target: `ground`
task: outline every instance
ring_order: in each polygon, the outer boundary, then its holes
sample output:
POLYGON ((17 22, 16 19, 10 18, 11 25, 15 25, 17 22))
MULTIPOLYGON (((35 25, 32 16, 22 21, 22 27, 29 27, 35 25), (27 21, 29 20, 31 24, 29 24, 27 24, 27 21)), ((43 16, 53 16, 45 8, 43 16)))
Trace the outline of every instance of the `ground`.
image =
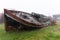
POLYGON ((50 26, 40 29, 30 31, 26 31, 16 32, 5 32, 4 28, 4 24, 0 24, 0 40, 60 40, 60 22, 58 22, 57 25, 53 26, 50 26))

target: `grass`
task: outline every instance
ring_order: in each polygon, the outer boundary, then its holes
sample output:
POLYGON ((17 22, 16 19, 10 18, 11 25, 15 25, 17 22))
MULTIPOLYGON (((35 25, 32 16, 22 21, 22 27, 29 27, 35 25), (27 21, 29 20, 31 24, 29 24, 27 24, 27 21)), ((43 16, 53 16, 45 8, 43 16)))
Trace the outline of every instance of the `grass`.
POLYGON ((49 26, 41 29, 29 31, 16 32, 5 32, 4 28, 4 24, 1 24, 0 27, 0 40, 60 40, 60 23, 56 24, 58 25, 53 26, 49 26))

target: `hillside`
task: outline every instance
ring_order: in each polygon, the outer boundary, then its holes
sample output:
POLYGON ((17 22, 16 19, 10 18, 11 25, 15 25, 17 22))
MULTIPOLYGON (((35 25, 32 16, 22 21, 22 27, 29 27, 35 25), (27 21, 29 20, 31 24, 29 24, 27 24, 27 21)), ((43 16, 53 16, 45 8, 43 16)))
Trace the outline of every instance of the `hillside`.
POLYGON ((57 15, 53 15, 54 19, 56 20, 60 20, 60 14, 55 14, 57 15))
POLYGON ((3 23, 4 21, 4 14, 0 14, 0 23, 3 23))
POLYGON ((4 25, 2 23, 0 26, 0 40, 60 40, 60 22, 58 22, 58 24, 54 26, 49 26, 41 29, 29 31, 25 31, 15 32, 5 32, 4 27, 4 25))

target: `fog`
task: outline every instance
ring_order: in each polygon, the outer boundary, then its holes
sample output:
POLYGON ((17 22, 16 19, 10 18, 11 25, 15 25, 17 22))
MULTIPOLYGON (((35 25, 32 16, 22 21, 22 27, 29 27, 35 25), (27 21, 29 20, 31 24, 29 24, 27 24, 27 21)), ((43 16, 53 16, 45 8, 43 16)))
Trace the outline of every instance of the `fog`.
POLYGON ((7 9, 18 10, 22 11, 29 12, 29 13, 34 12, 42 14, 49 16, 52 16, 54 14, 60 14, 60 0, 0 0, 0 13, 3 13, 3 9, 6 8, 7 9))

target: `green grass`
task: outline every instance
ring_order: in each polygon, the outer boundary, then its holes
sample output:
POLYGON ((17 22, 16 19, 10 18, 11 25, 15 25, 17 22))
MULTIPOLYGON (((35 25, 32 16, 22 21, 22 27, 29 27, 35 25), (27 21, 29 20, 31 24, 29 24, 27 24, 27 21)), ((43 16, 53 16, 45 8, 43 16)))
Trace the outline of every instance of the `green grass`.
POLYGON ((16 32, 5 32, 4 27, 4 25, 2 23, 0 26, 0 40, 60 40, 60 23, 57 25, 53 26, 49 26, 41 29, 29 31, 16 32))

